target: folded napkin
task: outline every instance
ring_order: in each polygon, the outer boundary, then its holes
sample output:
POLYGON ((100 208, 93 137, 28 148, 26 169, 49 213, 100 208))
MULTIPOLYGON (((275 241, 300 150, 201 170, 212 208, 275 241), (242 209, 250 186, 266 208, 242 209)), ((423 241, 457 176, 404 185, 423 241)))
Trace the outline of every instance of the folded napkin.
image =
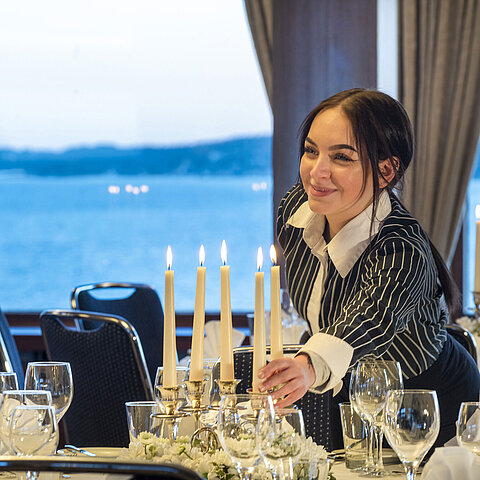
POLYGON ((422 480, 478 480, 480 477, 480 457, 476 455, 468 449, 460 447, 441 447, 436 449, 434 453, 425 465, 421 476, 422 480))
MULTIPOLYGON (((213 320, 206 322, 205 327, 204 352, 204 358, 215 358, 219 357, 220 353, 221 338, 220 327, 220 320, 213 320)), ((242 332, 234 328, 233 327, 232 332, 233 348, 240 346, 244 342, 245 336, 242 332)))

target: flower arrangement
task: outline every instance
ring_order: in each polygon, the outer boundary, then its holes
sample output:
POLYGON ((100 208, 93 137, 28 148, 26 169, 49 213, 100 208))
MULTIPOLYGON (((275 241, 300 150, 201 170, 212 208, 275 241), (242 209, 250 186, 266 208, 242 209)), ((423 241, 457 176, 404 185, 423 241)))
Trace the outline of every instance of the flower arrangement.
POLYGON ((458 318, 455 322, 464 328, 465 328, 475 335, 480 336, 480 323, 479 321, 467 316, 463 316, 465 317, 458 318))
MULTIPOLYGON (((172 444, 168 439, 158 437, 151 433, 142 432, 135 441, 130 442, 128 449, 123 449, 120 458, 143 460, 147 460, 160 463, 173 463, 182 465, 197 472, 207 480, 239 480, 239 475, 229 456, 222 450, 217 450, 213 452, 203 453, 199 448, 190 446, 190 439, 185 436, 178 437, 172 444)), ((309 472, 305 466, 314 460, 326 461, 327 454, 323 447, 318 445, 309 437, 305 442, 302 456, 294 472, 296 480, 309 480, 309 472)), ((254 480, 272 480, 272 474, 262 462, 255 470, 254 480)), ((329 480, 335 480, 330 473, 329 480)))

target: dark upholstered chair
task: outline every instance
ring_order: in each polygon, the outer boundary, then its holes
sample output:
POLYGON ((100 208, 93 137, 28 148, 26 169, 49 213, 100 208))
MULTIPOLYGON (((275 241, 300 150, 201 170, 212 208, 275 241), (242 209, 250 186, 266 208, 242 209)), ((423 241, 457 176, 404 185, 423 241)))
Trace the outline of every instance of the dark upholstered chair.
POLYGON ((40 324, 49 360, 70 362, 73 376, 74 390, 73 400, 63 419, 68 442, 80 446, 128 446, 129 439, 124 402, 129 401, 154 400, 152 387, 139 339, 134 328, 124 319, 118 316, 78 311, 60 310, 44 311, 40 316, 40 324), (96 321, 98 326, 95 330, 79 330, 67 327, 63 323, 73 321, 96 321))
POLYGON ((478 363, 477 354, 477 348, 475 339, 472 333, 458 324, 446 324, 446 328, 447 332, 465 348, 470 354, 474 359, 476 363, 478 363))
POLYGON ((15 372, 17 376, 19 387, 23 389, 24 381, 24 373, 22 364, 18 350, 7 320, 1 309, 0 312, 0 371, 11 372, 15 372))
MULTIPOLYGON (((331 408, 332 392, 330 391, 323 394, 315 394, 309 391, 299 400, 294 404, 303 412, 306 436, 311 436, 316 443, 323 446, 328 450, 332 450, 332 443, 329 418, 331 408)), ((234 366, 235 378, 242 380, 237 387, 237 393, 245 393, 247 388, 251 388, 252 382, 253 358, 253 346, 242 347, 234 348, 234 366)), ((294 354, 303 346, 301 345, 284 345, 284 355, 294 354)), ((267 345, 267 354, 270 354, 270 347, 267 345)))
MULTIPOLYGON (((156 291, 148 285, 122 282, 104 282, 79 286, 74 289, 71 296, 71 305, 73 309, 118 315, 130 322, 139 334, 145 355, 147 365, 151 378, 155 378, 157 368, 163 364, 163 334, 164 316, 161 303, 156 291)), ((93 326, 83 321, 85 330, 93 326)))

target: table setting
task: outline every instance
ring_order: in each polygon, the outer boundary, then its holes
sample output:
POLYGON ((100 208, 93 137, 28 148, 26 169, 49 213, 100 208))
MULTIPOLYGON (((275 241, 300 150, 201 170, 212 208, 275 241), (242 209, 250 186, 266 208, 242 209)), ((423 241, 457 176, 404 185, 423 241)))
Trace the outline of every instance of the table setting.
MULTIPOLYGON (((177 364, 175 325, 173 256, 170 246, 167 251, 167 268, 165 272, 165 304, 163 360, 153 383, 154 400, 125 402, 125 420, 129 434, 130 444, 123 448, 66 445, 58 449, 58 424, 70 405, 74 394, 74 379, 68 362, 32 362, 27 365, 24 389, 19 389, 15 375, 7 372, 0 373, 0 476, 15 478, 11 471, 24 468, 28 479, 47 478, 45 470, 74 469, 73 464, 90 471, 100 465, 108 472, 116 467, 147 465, 151 473, 165 465, 179 465, 208 480, 344 480, 369 477, 452 480, 456 472, 465 472, 461 479, 480 478, 480 402, 465 402, 460 408, 457 425, 456 446, 447 446, 430 452, 439 432, 440 420, 438 400, 435 390, 404 390, 402 371, 398 362, 369 358, 361 359, 350 372, 349 401, 340 405, 344 450, 328 452, 305 434, 304 417, 310 414, 296 407, 278 408, 269 392, 260 392, 258 372, 268 363, 265 323, 263 252, 258 248, 255 278, 255 295, 253 349, 253 369, 250 386, 246 392, 236 392, 241 379, 235 377, 233 348, 244 337, 234 333, 230 299, 230 283, 225 241, 222 246, 220 322, 205 326, 205 251, 200 248, 193 326, 191 356, 187 366, 177 364), (214 342, 217 347, 216 358, 209 358, 214 342)), ((270 360, 284 357, 284 344, 279 273, 274 246, 271 250, 270 360)))

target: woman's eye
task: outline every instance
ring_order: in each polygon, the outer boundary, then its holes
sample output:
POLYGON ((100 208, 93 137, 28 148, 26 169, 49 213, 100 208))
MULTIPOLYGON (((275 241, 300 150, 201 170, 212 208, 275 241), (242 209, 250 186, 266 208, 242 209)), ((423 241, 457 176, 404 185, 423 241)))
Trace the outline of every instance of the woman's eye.
POLYGON ((334 155, 334 159, 346 162, 353 162, 354 160, 350 157, 347 155, 341 153, 337 153, 334 155))
POLYGON ((316 153, 314 149, 310 146, 305 146, 304 149, 305 154, 310 155, 314 155, 316 153))

